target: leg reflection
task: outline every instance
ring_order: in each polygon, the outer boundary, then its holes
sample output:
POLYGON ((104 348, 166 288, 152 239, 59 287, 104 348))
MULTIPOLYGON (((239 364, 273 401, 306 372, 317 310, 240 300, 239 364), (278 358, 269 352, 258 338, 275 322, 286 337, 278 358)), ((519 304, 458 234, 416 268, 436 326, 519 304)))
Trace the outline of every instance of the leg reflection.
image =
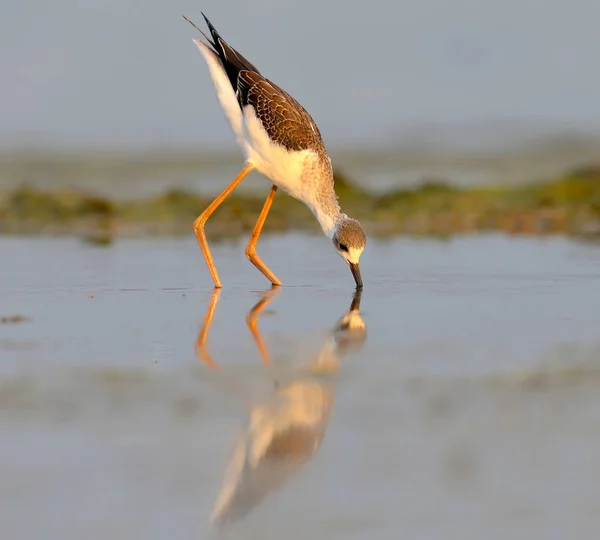
MULTIPOLYGON (((247 314, 246 321, 247 325, 261 355, 265 364, 270 365, 270 357, 258 327, 258 319, 264 311, 267 306, 276 296, 281 287, 274 285, 272 288, 264 292, 262 297, 247 314)), ((210 367, 217 369, 218 365, 207 351, 207 341, 209 332, 211 327, 218 302, 220 298, 221 289, 215 289, 212 293, 208 308, 202 325, 198 334, 195 346, 195 352, 197 357, 210 367)))
POLYGON ((265 364, 270 365, 270 359, 269 354, 257 325, 258 319, 268 305, 277 295, 280 287, 274 285, 270 290, 265 292, 263 297, 249 312, 246 318, 247 325, 262 357, 265 364))
POLYGON ((217 365, 207 351, 206 346, 206 342, 212 322, 217 304, 220 297, 220 289, 215 289, 212 293, 211 299, 201 328, 198 334, 195 347, 196 355, 209 366, 213 368, 217 368, 217 365))

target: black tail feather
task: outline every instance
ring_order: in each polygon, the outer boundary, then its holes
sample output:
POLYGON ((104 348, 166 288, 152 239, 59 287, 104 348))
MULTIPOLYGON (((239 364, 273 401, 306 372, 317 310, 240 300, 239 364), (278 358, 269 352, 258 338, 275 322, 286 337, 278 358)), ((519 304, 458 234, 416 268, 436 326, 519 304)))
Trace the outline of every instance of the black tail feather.
POLYGON ((237 88, 237 81, 239 72, 245 70, 260 73, 258 69, 225 41, 219 34, 207 17, 202 13, 213 39, 211 43, 215 49, 232 85, 235 91, 237 88))
POLYGON ((206 40, 211 47, 212 47, 212 51, 218 56, 220 55, 217 51, 217 47, 205 33, 189 19, 184 15, 182 15, 183 18, 192 25, 195 29, 199 31, 206 40))

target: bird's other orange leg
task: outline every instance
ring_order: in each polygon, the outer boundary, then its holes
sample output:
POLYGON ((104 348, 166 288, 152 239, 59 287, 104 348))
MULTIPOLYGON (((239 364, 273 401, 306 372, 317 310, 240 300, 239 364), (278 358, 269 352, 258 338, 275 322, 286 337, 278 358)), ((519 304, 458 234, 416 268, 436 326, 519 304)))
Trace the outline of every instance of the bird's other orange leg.
POLYGON ((270 365, 270 359, 268 351, 265 345, 257 325, 258 319, 265 308, 275 297, 274 291, 276 290, 276 285, 274 288, 261 299, 249 312, 246 318, 246 323, 257 346, 265 364, 270 365))
POLYGON ((194 222, 194 230, 199 244, 206 261, 216 288, 221 288, 221 283, 208 244, 204 230, 206 221, 214 212, 219 206, 254 167, 252 164, 247 164, 236 177, 211 203, 198 217, 194 222))
POLYGON ((265 202, 249 240, 245 251, 246 255, 252 264, 264 274, 271 282, 275 286, 281 285, 281 283, 275 275, 260 258, 256 251, 256 245, 274 198, 277 191, 277 186, 273 185, 265 202))
POLYGON ((217 289, 213 291, 210 303, 196 341, 195 350, 197 356, 201 359, 209 366, 214 368, 218 368, 217 365, 208 353, 206 349, 206 342, 218 300, 221 292, 217 289))

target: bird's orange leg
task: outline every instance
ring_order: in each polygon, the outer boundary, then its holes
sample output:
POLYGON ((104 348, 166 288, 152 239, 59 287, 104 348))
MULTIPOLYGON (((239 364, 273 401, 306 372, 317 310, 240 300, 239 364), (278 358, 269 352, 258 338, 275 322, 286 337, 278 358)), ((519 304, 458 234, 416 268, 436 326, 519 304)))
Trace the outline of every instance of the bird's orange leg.
POLYGON ((281 285, 281 283, 275 275, 260 258, 256 251, 256 245, 274 198, 277 191, 277 186, 273 185, 265 202, 249 240, 245 251, 246 255, 256 268, 260 270, 271 282, 275 286, 281 285))
POLYGON ((254 167, 250 162, 241 171, 233 181, 213 201, 194 222, 194 230, 199 244, 208 266, 210 272, 214 282, 215 288, 221 288, 221 283, 208 244, 204 230, 205 224, 208 219, 220 205, 254 167))
POLYGON ((275 285, 272 290, 263 297, 249 312, 246 318, 246 322, 249 329, 262 357, 265 364, 270 365, 270 359, 268 351, 265 345, 257 325, 258 319, 266 307, 275 297, 274 291, 277 289, 275 285))
POLYGON ((221 292, 217 289, 213 291, 210 303, 201 328, 198 334, 195 347, 196 355, 204 361, 209 367, 218 368, 218 366, 207 352, 206 347, 206 342, 218 300, 221 292))

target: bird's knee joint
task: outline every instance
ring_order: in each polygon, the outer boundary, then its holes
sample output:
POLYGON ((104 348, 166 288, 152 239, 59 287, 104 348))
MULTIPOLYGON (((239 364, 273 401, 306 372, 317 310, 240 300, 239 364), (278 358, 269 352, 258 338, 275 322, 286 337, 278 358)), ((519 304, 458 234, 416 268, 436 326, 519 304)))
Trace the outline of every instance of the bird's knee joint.
POLYGON ((195 231, 199 231, 203 230, 206 222, 206 220, 202 215, 200 216, 194 220, 193 226, 195 231))
POLYGON ((252 259, 256 254, 256 248, 253 246, 248 245, 245 250, 245 253, 248 259, 252 260, 252 259))

